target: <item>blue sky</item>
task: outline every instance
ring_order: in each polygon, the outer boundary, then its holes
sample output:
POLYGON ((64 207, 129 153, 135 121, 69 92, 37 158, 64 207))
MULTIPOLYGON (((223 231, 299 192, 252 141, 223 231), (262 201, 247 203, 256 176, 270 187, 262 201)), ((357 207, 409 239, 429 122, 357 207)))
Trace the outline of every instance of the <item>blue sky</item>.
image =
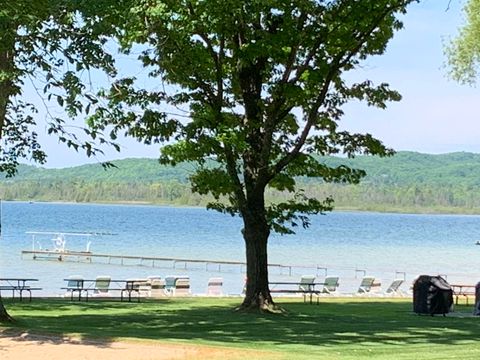
POLYGON ((359 78, 365 77, 378 82, 385 81, 402 94, 403 101, 391 104, 387 110, 369 109, 354 103, 349 108, 344 124, 346 129, 369 132, 381 139, 387 144, 397 150, 411 150, 429 153, 439 153, 459 151, 480 152, 480 126, 475 115, 478 111, 478 89, 460 85, 447 78, 447 70, 444 65, 446 61, 442 45, 455 35, 463 20, 461 0, 452 0, 448 10, 449 0, 425 0, 418 4, 412 5, 404 21, 405 28, 396 34, 384 55, 368 60, 362 71, 358 71, 355 76, 359 78))
MULTIPOLYGON (((385 110, 374 109, 360 103, 352 103, 346 107, 346 114, 341 123, 343 128, 355 132, 369 132, 397 151, 408 150, 429 153, 441 153, 461 151, 480 152, 480 124, 477 120, 478 108, 478 88, 462 86, 448 79, 443 50, 443 43, 455 35, 463 20, 461 0, 431 0, 422 0, 420 4, 413 4, 404 19, 404 29, 397 33, 389 45, 384 55, 368 59, 361 68, 350 75, 352 79, 359 80, 369 79, 377 83, 386 82, 402 94, 403 100, 399 103, 393 103, 385 110)), ((158 146, 148 147, 129 139, 122 141, 122 151, 118 153, 112 150, 107 150, 104 156, 92 159, 68 149, 54 138, 46 136, 42 126, 39 131, 42 144, 48 155, 47 167, 66 167, 87 163, 131 157, 157 157, 159 152, 158 146)))

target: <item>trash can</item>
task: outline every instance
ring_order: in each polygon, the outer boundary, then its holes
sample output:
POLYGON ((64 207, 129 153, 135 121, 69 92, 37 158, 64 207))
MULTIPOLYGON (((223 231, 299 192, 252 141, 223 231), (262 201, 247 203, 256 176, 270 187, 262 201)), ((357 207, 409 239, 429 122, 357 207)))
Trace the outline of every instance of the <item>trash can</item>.
POLYGON ((453 292, 450 286, 446 280, 439 276, 420 275, 414 283, 413 294, 413 309, 416 314, 428 314, 433 316, 435 314, 448 314, 453 303, 453 292))

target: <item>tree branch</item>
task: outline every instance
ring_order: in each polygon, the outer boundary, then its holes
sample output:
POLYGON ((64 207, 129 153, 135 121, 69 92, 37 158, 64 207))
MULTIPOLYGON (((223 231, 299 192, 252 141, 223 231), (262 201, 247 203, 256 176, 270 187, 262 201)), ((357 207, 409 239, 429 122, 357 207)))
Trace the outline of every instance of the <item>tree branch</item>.
POLYGON ((224 150, 226 158, 226 165, 227 171, 229 175, 233 181, 235 188, 234 192, 237 199, 240 210, 243 212, 246 206, 246 199, 245 194, 243 190, 243 186, 238 176, 236 165, 237 167, 237 162, 233 153, 232 149, 226 144, 224 144, 224 150))
MULTIPOLYGON (((216 106, 221 110, 223 103, 223 76, 222 65, 224 54, 224 40, 223 35, 220 41, 220 49, 218 53, 215 50, 212 42, 209 37, 201 27, 197 27, 195 32, 205 43, 208 51, 213 62, 216 70, 217 94, 216 99, 217 103, 216 106)), ((195 17, 196 15, 193 5, 189 2, 188 6, 190 14, 195 17)))
POLYGON ((346 51, 338 55, 334 61, 330 64, 328 73, 318 97, 313 106, 311 107, 306 124, 300 135, 297 139, 294 147, 290 152, 277 162, 270 172, 269 181, 278 174, 292 161, 298 156, 317 118, 317 114, 318 110, 324 101, 331 83, 336 73, 350 61, 353 56, 357 54, 365 42, 385 17, 396 9, 401 7, 403 3, 401 2, 396 6, 388 7, 375 19, 370 27, 361 34, 363 35, 356 39, 356 43, 352 46, 351 50, 346 51))

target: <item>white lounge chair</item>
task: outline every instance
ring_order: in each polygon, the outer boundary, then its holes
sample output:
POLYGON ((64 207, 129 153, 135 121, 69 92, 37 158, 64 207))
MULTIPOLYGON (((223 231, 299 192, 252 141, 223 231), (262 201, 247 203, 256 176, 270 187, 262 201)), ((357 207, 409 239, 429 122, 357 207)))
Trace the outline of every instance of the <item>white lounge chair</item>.
POLYGON ((140 301, 140 297, 142 296, 144 297, 149 295, 150 287, 148 283, 147 279, 127 279, 125 285, 124 289, 121 290, 121 299, 123 300, 124 297, 128 298, 129 303, 130 302, 135 293, 137 297, 137 301, 140 301))
POLYGON ((208 280, 207 289, 207 296, 222 296, 223 294, 222 288, 223 284, 223 278, 219 277, 214 277, 216 278, 211 278, 208 280))
POLYGON ((174 295, 177 296, 186 296, 190 295, 190 281, 189 277, 178 277, 175 282, 174 295))
POLYGON ((154 298, 157 298, 164 297, 167 295, 165 291, 165 280, 163 279, 155 278, 151 280, 151 285, 150 296, 154 298))

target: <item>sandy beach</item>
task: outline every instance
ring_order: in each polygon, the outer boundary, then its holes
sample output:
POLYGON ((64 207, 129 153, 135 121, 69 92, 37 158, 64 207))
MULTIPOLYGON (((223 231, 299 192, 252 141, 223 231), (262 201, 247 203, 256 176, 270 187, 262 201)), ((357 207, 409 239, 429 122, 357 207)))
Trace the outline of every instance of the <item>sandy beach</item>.
POLYGON ((135 360, 200 359, 253 359, 264 357, 265 353, 247 350, 205 346, 195 346, 179 344, 170 344, 153 341, 143 342, 86 340, 63 336, 31 334, 27 332, 16 332, 9 330, 0 330, 0 359, 5 360, 21 360, 25 359, 48 360, 62 360, 66 359, 73 360, 95 359, 110 360, 135 360))

